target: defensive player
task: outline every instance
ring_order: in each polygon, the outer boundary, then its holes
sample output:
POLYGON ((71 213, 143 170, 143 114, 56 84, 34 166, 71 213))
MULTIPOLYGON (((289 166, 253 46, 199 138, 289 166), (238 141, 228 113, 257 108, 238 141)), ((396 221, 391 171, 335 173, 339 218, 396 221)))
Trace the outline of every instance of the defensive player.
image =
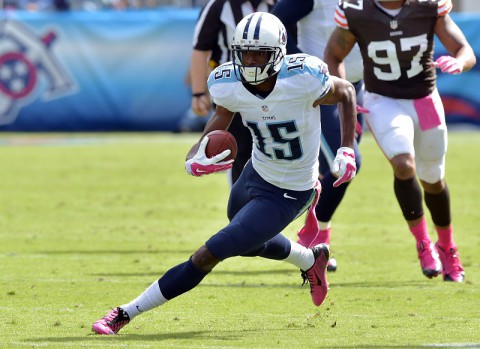
POLYGON ((318 157, 320 141, 320 118, 316 107, 321 103, 340 103, 343 133, 342 145, 334 161, 338 178, 336 184, 348 182, 355 176, 355 161, 353 147, 355 128, 355 91, 351 83, 329 75, 325 65, 320 59, 304 54, 285 57, 286 32, 282 23, 272 14, 257 12, 242 19, 236 28, 232 44, 233 60, 216 68, 209 76, 209 91, 217 107, 207 125, 202 138, 187 154, 186 169, 190 175, 199 176, 225 170, 232 166, 231 161, 222 161, 230 152, 230 149, 212 158, 206 158, 205 148, 209 138, 204 135, 213 130, 227 128, 236 112, 241 112, 243 121, 255 135, 254 154, 231 191, 228 206, 229 224, 214 235, 185 262, 170 269, 134 300, 115 309, 93 324, 93 331, 100 334, 114 334, 137 315, 160 305, 194 288, 221 261, 233 256, 255 256, 288 262, 303 270, 304 280, 308 280, 313 304, 320 306, 328 293, 326 270, 330 251, 325 243, 308 249, 279 233, 309 206, 316 193, 315 187, 318 180, 318 157))
MULTIPOLYGON (((299 233, 298 242, 307 247, 322 243, 330 245, 331 229, 331 218, 344 197, 348 184, 336 187, 332 185, 336 179, 334 175, 332 166, 335 152, 340 147, 341 135, 341 128, 337 105, 321 105, 320 108, 322 128, 320 154, 320 179, 322 186, 322 192, 316 207, 316 214, 319 230, 313 229, 302 229, 299 233)), ((290 34, 287 46, 287 53, 294 53, 303 52, 323 59, 325 47, 330 35, 336 27, 333 16, 338 0, 279 0, 272 9, 271 13, 278 17, 288 29, 297 24, 297 39, 290 34)), ((346 59, 346 79, 353 84, 357 92, 357 104, 363 104, 363 70, 362 59, 357 44, 346 59)), ((364 118, 362 114, 357 114, 357 130, 354 148, 356 160, 357 174, 361 165, 361 157, 358 145, 361 137, 364 118)), ((337 270, 337 261, 331 256, 327 269, 331 271, 337 270)))
POLYGON ((391 164, 394 176, 394 191, 404 217, 415 239, 422 271, 429 278, 437 276, 442 271, 444 281, 463 282, 464 272, 453 237, 449 193, 445 180, 445 155, 447 148, 447 131, 443 106, 436 85, 435 66, 444 73, 459 74, 472 68, 476 61, 473 51, 463 34, 448 14, 452 7, 451 0, 420 0, 380 1, 345 0, 340 2, 334 15, 338 26, 330 38, 326 50, 325 58, 332 75, 344 76, 343 60, 355 44, 359 44, 363 59, 366 91, 363 104, 369 111, 366 121, 379 146, 391 164), (434 246, 429 236, 423 209, 422 190, 416 178, 420 180, 426 205, 429 210, 438 235, 438 242, 434 246), (438 36, 450 55, 433 60, 434 35, 438 36))

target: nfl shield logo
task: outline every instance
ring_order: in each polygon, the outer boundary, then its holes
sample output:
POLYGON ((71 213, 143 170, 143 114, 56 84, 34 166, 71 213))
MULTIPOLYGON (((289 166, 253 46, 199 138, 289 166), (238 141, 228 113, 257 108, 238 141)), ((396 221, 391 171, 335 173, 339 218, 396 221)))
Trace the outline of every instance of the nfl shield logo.
POLYGON ((267 105, 263 105, 262 107, 262 111, 266 113, 270 110, 269 109, 267 105))
POLYGON ((398 27, 398 22, 396 20, 392 20, 391 22, 390 20, 390 26, 392 30, 396 30, 398 27))

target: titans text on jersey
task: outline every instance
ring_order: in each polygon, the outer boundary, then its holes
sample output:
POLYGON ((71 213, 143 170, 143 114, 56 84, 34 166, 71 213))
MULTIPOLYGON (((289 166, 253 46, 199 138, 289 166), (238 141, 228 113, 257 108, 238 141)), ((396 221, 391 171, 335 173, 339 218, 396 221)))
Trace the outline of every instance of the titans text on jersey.
POLYGON ((254 95, 245 88, 244 84, 235 77, 234 67, 232 63, 228 62, 216 68, 210 75, 208 80, 209 90, 215 103, 233 112, 241 113, 243 123, 249 128, 255 141, 252 157, 252 164, 256 171, 268 182, 281 188, 299 191, 307 190, 313 188, 318 178, 318 161, 321 127, 318 109, 313 107, 314 101, 322 97, 330 90, 331 82, 326 66, 319 58, 304 54, 286 55, 279 73, 275 88, 266 98, 254 95))

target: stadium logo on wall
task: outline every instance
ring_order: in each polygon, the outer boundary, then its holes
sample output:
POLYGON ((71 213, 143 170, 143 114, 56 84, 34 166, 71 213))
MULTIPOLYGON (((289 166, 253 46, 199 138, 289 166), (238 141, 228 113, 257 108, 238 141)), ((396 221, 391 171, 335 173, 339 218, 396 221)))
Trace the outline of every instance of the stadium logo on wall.
POLYGON ((43 101, 47 101, 59 98, 76 91, 76 83, 72 78, 62 67, 50 49, 56 37, 55 32, 51 31, 39 38, 23 24, 10 20, 2 20, 0 24, 0 34, 2 41, 0 48, 0 125, 11 124, 16 118, 22 108, 34 102, 40 94, 43 101))

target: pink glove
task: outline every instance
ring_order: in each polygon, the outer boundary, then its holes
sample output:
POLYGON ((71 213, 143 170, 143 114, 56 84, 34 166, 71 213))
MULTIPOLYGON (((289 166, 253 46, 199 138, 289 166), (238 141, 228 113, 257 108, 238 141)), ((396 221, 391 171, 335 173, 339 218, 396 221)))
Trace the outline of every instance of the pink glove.
POLYGON ((346 147, 342 147, 337 150, 336 156, 333 162, 333 172, 338 178, 333 184, 334 187, 337 187, 342 184, 348 182, 354 178, 356 174, 356 168, 355 155, 353 149, 346 147))
POLYGON ((208 158, 205 153, 206 146, 208 142, 208 138, 206 135, 203 140, 202 140, 195 156, 190 159, 186 161, 185 166, 187 173, 193 176, 200 176, 209 174, 219 172, 225 171, 231 168, 234 160, 220 162, 229 155, 231 151, 228 149, 219 154, 218 154, 211 158, 208 158))
POLYGON ((462 73, 463 69, 463 65, 460 62, 460 61, 453 57, 449 56, 440 56, 433 64, 434 66, 440 69, 441 69, 442 73, 454 74, 458 74, 462 73))

